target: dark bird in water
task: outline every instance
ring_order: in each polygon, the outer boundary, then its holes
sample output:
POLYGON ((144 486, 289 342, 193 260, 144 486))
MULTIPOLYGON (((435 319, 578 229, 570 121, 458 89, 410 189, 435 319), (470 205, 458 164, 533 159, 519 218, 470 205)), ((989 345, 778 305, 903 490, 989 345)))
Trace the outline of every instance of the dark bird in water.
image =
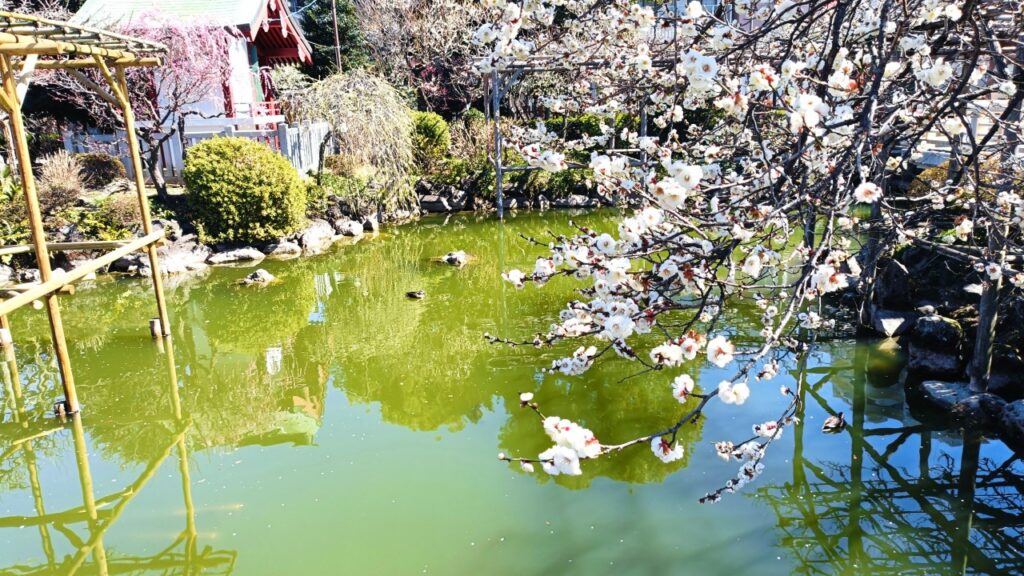
POLYGON ((837 433, 841 431, 846 427, 846 423, 843 412, 840 412, 835 415, 829 416, 825 421, 822 427, 822 432, 827 433, 837 433))
POLYGON ((425 292, 421 290, 414 291, 406 292, 406 296, 411 299, 423 299, 425 296, 425 292))

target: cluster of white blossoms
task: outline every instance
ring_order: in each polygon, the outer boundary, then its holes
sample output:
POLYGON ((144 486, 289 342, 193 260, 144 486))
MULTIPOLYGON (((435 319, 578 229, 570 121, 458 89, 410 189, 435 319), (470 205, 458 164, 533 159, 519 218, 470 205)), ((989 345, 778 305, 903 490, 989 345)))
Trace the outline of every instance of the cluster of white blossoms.
MULTIPOLYGON (((671 385, 671 399, 682 411, 680 426, 712 399, 734 406, 744 405, 753 386, 780 373, 780 361, 799 345, 836 326, 828 310, 840 291, 856 292, 860 298, 873 270, 862 274, 861 266, 873 261, 855 255, 869 232, 883 255, 909 244, 963 250, 985 281, 1006 280, 1015 290, 1024 286, 1024 272, 988 248, 988 237, 1020 239, 1024 204, 1018 191, 1021 159, 1000 177, 1019 178, 978 195, 975 168, 980 158, 1006 158, 1014 152, 991 147, 968 137, 974 112, 1001 126, 989 146, 1013 126, 987 105, 1022 92, 976 26, 977 5, 944 0, 808 4, 739 0, 731 4, 741 19, 709 13, 699 1, 652 7, 631 0, 484 0, 479 9, 489 17, 472 37, 479 48, 478 71, 489 74, 532 63, 551 73, 535 100, 549 113, 568 121, 571 115, 589 115, 601 125, 589 134, 566 141, 543 124, 509 129, 509 145, 522 153, 527 165, 554 173, 584 164, 599 193, 611 198, 627 198, 633 204, 613 231, 579 227, 573 236, 557 236, 532 271, 510 270, 502 276, 519 289, 528 282, 541 285, 558 274, 581 281, 578 299, 566 306, 536 345, 552 344, 565 338, 586 341, 569 357, 554 360, 550 371, 578 377, 607 351, 642 365, 671 385), (961 161, 975 163, 932 185, 920 198, 907 198, 897 181, 910 180, 911 160, 919 159, 938 136, 956 140, 961 161), (701 366, 734 372, 700 392, 691 374, 701 366), (735 301, 756 302, 754 325, 733 326, 741 312, 735 301)), ((765 448, 790 419, 756 425, 759 441, 720 445, 720 453, 744 462, 727 491, 737 489, 760 475, 765 448)), ((550 474, 578 474, 578 443, 559 442, 539 458, 550 474)), ((665 463, 681 459, 674 431, 639 438, 665 463)))

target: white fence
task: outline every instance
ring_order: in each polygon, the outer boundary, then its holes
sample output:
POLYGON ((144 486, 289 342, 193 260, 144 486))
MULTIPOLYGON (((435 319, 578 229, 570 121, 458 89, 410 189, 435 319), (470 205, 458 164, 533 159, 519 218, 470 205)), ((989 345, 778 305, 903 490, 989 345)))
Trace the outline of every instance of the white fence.
MULTIPOLYGON (((318 167, 321 144, 329 134, 329 126, 325 123, 288 124, 282 121, 283 117, 258 118, 260 124, 255 124, 253 118, 225 119, 213 124, 206 124, 187 127, 183 138, 176 134, 163 143, 160 162, 162 175, 167 182, 179 182, 184 164, 183 140, 188 148, 204 140, 220 136, 242 137, 264 143, 287 158, 302 175, 318 167)), ((113 133, 87 133, 64 131, 64 147, 69 153, 103 152, 120 158, 128 171, 129 177, 133 177, 133 170, 127 148, 124 130, 113 133)))

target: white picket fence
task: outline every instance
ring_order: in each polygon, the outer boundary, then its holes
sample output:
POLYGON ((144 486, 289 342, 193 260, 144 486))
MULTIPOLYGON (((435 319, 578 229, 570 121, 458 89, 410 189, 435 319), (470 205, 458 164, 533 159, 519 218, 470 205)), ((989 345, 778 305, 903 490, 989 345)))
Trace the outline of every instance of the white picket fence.
MULTIPOLYGON (((204 140, 220 136, 241 137, 264 143, 287 158, 300 173, 304 174, 318 167, 321 144, 330 132, 328 123, 313 123, 287 124, 282 117, 259 118, 261 124, 255 125, 252 118, 224 119, 218 122, 186 127, 184 138, 186 147, 190 147, 204 140)), ((134 176, 124 131, 113 133, 101 133, 64 131, 64 148, 71 153, 101 152, 110 154, 121 159, 128 171, 129 178, 134 176)), ((184 161, 181 138, 175 135, 162 144, 161 171, 165 180, 169 182, 180 182, 184 161)))

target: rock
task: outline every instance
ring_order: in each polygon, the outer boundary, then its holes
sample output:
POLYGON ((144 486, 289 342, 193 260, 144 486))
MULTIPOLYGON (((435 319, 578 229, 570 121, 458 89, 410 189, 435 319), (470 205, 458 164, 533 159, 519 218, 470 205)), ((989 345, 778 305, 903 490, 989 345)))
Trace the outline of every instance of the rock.
POLYGON ((1003 409, 999 419, 999 430, 1001 436, 1011 448, 1018 452, 1024 450, 1024 400, 1018 400, 1006 404, 1003 409))
POLYGON ((368 216, 363 220, 362 224, 364 232, 375 233, 379 232, 380 225, 376 216, 368 216))
POLYGON ((149 266, 148 257, 140 253, 129 254, 111 263, 107 270, 110 273, 120 273, 139 276, 143 276, 143 271, 147 276, 149 273, 149 266))
POLYGON ((262 268, 251 273, 242 280, 242 285, 265 285, 276 280, 274 276, 262 268))
POLYGON ((552 202, 552 206, 556 208, 596 208, 599 204, 598 200, 581 195, 574 195, 567 196, 566 198, 556 199, 552 202))
POLYGON ((25 283, 36 283, 41 281, 41 275, 39 270, 34 268, 18 270, 17 278, 18 282, 25 283))
POLYGON ((993 358, 991 373, 988 387, 988 391, 998 395, 1010 401, 1024 398, 1024 360, 1013 350, 997 350, 993 358))
POLYGON ((183 236, 182 227, 177 221, 169 219, 153 219, 154 229, 161 229, 164 231, 164 235, 168 240, 175 241, 179 240, 183 236))
POLYGON ((363 235, 364 231, 363 225, 357 222, 350 220, 340 221, 335 223, 335 229, 341 235, 349 237, 359 237, 363 235))
POLYGON ((962 372, 962 364, 960 354, 961 343, 963 339, 963 331, 957 321, 935 315, 918 318, 909 337, 908 358, 908 370, 923 374, 941 377, 958 377, 962 372))
POLYGON ((955 404, 970 398, 973 394, 966 382, 951 382, 936 380, 925 380, 917 387, 922 400, 931 408, 946 414, 950 414, 955 404))
POLYGON ((429 194, 420 197, 420 206, 422 210, 428 213, 446 213, 452 211, 451 207, 447 200, 437 195, 429 194))
MULTIPOLYGON (((193 240, 191 241, 179 241, 172 244, 158 249, 158 255, 161 273, 165 275, 171 275, 186 274, 203 270, 207 268, 207 261, 211 256, 210 248, 193 240)), ((148 257, 139 262, 138 272, 144 272, 148 275, 149 263, 148 257)))
POLYGON ((456 189, 453 186, 447 198, 451 211, 460 211, 465 210, 469 201, 469 197, 464 191, 456 189))
POLYGON ((321 220, 313 220, 308 227, 299 234, 299 244, 301 245, 303 255, 314 255, 323 253, 333 245, 335 230, 328 222, 321 220))
POLYGON ((952 406, 951 410, 954 421, 965 429, 982 431, 987 430, 996 430, 1004 408, 1007 402, 995 394, 987 393, 973 395, 957 402, 952 406))
POLYGON ((245 247, 216 253, 207 258, 207 263, 214 265, 228 264, 242 262, 257 262, 263 260, 266 256, 259 250, 252 247, 245 247))
POLYGON ((300 256, 302 253, 302 247, 297 243, 286 240, 269 244, 265 247, 264 252, 268 257, 279 258, 291 258, 300 256))
POLYGON ((887 337, 901 336, 910 330, 914 325, 914 321, 918 317, 915 313, 883 309, 873 306, 871 316, 873 330, 887 337))
POLYGON ((11 267, 0 263, 0 285, 8 283, 13 283, 17 275, 16 271, 11 267))
POLYGON ((543 195, 538 195, 535 199, 533 203, 533 207, 539 210, 544 211, 550 209, 551 205, 550 201, 547 197, 543 195))
POLYGON ((465 252, 461 250, 450 252, 443 257, 442 256, 442 261, 452 266, 461 267, 467 264, 468 258, 465 252))
POLYGON ((518 198, 510 197, 504 197, 501 203, 501 207, 505 210, 515 210, 519 208, 520 203, 518 198))
POLYGON ((905 266, 896 260, 888 260, 878 277, 875 287, 875 296, 876 302, 880 307, 890 309, 906 309, 910 307, 912 299, 911 288, 911 281, 909 272, 905 266))

